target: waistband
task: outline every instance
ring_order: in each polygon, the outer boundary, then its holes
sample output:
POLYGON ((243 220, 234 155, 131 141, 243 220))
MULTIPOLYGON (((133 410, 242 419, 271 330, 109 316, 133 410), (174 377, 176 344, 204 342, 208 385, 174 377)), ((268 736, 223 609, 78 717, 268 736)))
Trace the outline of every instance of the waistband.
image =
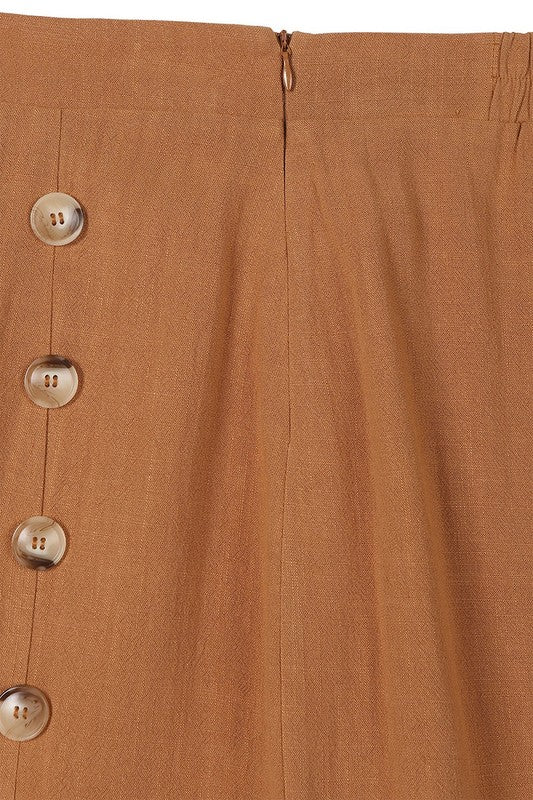
MULTIPOLYGON (((171 109, 192 113, 279 119, 283 113, 282 58, 278 34, 266 26, 134 19, 48 17, 0 12, 0 102, 57 108, 171 109)), ((287 116, 294 119, 317 118, 348 119, 397 116, 460 117, 483 120, 523 121, 531 119, 532 97, 531 84, 533 33, 327 33, 311 34, 296 30, 290 34, 288 55, 294 79, 292 89, 286 92, 287 116)))

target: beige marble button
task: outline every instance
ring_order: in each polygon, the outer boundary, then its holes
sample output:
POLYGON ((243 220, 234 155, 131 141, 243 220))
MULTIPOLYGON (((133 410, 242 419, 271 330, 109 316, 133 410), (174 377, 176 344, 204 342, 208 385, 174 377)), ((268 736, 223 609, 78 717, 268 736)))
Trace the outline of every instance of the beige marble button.
POLYGON ((76 369, 66 358, 55 355, 48 355, 35 359, 26 370, 24 381, 25 390, 30 398, 36 405, 46 408, 53 408, 65 405, 73 398, 76 393, 78 385, 78 377, 76 369))
POLYGON ((30 223, 33 231, 40 240, 49 245, 66 245, 78 237, 82 230, 84 219, 83 212, 80 205, 76 199, 69 195, 61 192, 51 192, 40 197, 33 205, 30 215, 30 223))
POLYGON ((0 694, 0 733, 5 737, 14 741, 25 741, 35 738, 43 731, 47 724, 50 716, 50 706, 48 700, 41 690, 29 685, 18 685, 7 689, 0 694))
POLYGON ((66 538, 63 528, 52 518, 45 516, 32 516, 17 526, 12 537, 12 548, 15 559, 23 566, 40 570, 45 570, 57 564, 63 557, 66 547, 66 538))

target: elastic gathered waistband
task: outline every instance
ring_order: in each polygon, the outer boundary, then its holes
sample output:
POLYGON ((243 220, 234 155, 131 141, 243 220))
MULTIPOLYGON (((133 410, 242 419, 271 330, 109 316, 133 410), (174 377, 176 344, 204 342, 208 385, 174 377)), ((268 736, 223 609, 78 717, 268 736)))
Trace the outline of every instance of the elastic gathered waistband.
POLYGON ((477 120, 496 119, 510 121, 530 119, 532 105, 531 78, 533 34, 529 33, 377 33, 294 34, 291 41, 295 80, 295 102, 294 116, 323 116, 344 119, 400 116, 415 117, 460 117, 477 120))
MULTIPOLYGON (((282 64, 278 34, 269 27, 159 20, 100 18, 63 18, 0 12, 0 103, 63 108, 171 109, 192 113, 279 119, 283 113, 282 64)), ((458 117, 512 121, 530 120, 532 107, 531 80, 533 34, 529 33, 333 33, 315 34, 293 31, 289 40, 289 55, 295 82, 287 97, 287 116, 294 118, 321 118, 345 119, 400 116, 458 117)))

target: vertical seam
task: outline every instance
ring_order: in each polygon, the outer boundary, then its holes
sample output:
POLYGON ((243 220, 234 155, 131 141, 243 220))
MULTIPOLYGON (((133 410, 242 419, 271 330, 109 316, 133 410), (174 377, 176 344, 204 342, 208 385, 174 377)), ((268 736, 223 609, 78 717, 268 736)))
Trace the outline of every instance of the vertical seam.
MULTIPOLYGON (((39 573, 36 569, 35 575, 30 627, 30 632, 26 665, 24 683, 27 684, 28 678, 35 618, 39 573)), ((44 510, 46 483, 49 434, 49 410, 47 407, 45 422, 45 436, 43 462, 43 471, 40 514, 44 515, 44 510)), ((54 287, 54 282, 56 246, 52 246, 52 253, 50 283, 50 314, 49 337, 48 345, 50 354, 52 353, 53 329, 54 287)), ((56 190, 59 191, 62 124, 63 109, 59 109, 59 118, 58 145, 56 164, 56 190)), ((15 767, 15 775, 13 800, 16 800, 21 746, 21 742, 18 742, 17 755, 15 767)))
POLYGON ((487 119, 490 121, 494 119, 498 119, 498 105, 499 99, 497 96, 497 91, 501 77, 502 50, 504 41, 505 33, 493 33, 493 39, 491 61, 491 82, 490 93, 488 101, 488 106, 487 119))
POLYGON ((282 799, 286 800, 285 749, 284 726, 283 644, 283 575, 284 553, 284 541, 286 510, 287 482, 290 445, 291 441, 291 395, 290 372, 290 323, 289 300, 289 268, 287 222, 287 171, 286 164, 287 142, 287 91, 282 87, 283 99, 283 231, 285 247, 286 293, 286 311, 287 315, 286 334, 287 356, 287 383, 288 423, 283 485, 282 514, 280 544, 279 613, 279 670, 280 692, 280 734, 281 756, 282 790, 282 799))
MULTIPOLYGON (((48 351, 51 356, 53 353, 53 332, 54 310, 54 285, 56 256, 57 246, 52 246, 52 259, 50 283, 50 313, 49 340, 48 351)), ((45 444, 41 504, 41 515, 44 515, 46 485, 48 460, 49 428, 49 419, 50 409, 46 408, 45 444)), ((60 159, 61 151, 62 121, 63 113, 61 108, 59 114, 59 123, 58 144, 56 174, 56 191, 59 191, 60 179, 60 159)))
POLYGON ((493 35, 492 53, 491 62, 491 77, 494 79, 499 76, 499 53, 501 49, 503 37, 503 33, 496 33, 496 31, 493 35))
POLYGON ((526 34, 527 36, 527 59, 525 79, 526 103, 524 122, 531 121, 532 115, 532 110, 531 106, 532 100, 532 87, 533 79, 531 73, 533 65, 533 45, 532 38, 533 34, 530 32, 526 34))

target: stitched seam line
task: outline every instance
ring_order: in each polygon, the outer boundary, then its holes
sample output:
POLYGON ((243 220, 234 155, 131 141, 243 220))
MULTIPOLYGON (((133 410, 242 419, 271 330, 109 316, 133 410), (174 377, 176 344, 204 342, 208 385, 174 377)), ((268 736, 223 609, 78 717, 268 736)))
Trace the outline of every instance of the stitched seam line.
POLYGON ((285 749, 283 718, 284 697, 283 686, 283 578, 284 552, 283 548, 285 528, 288 465, 291 437, 291 403, 290 380, 290 329, 289 306, 289 269, 287 223, 287 183, 286 162, 287 140, 287 93, 283 88, 283 204, 285 252, 286 280, 286 300, 287 322, 286 338, 287 344, 287 379, 288 401, 288 430, 283 485, 282 517, 280 543, 280 556, 279 619, 279 669, 280 691, 280 732, 281 754, 282 788, 282 799, 286 800, 285 749))
POLYGON ((498 60, 498 55, 500 50, 502 35, 501 33, 496 33, 496 31, 493 35, 493 41, 491 63, 491 77, 495 80, 499 75, 498 60))
MULTIPOLYGON (((37 570, 35 576, 28 649, 24 682, 27 683, 28 679, 31 652, 33 636, 39 573, 37 570)), ((43 472, 40 515, 44 515, 44 510, 46 483, 47 462, 49 435, 49 408, 46 409, 45 432, 45 437, 43 462, 43 472)), ((49 339, 49 353, 52 354, 53 332, 54 283, 56 246, 52 247, 52 257, 50 283, 50 316, 49 339)), ((62 111, 60 108, 59 115, 58 150, 57 152, 56 175, 56 190, 59 191, 60 171, 61 138, 62 132, 62 111)), ((16 763, 13 800, 16 800, 21 744, 21 742, 18 743, 16 763)))

